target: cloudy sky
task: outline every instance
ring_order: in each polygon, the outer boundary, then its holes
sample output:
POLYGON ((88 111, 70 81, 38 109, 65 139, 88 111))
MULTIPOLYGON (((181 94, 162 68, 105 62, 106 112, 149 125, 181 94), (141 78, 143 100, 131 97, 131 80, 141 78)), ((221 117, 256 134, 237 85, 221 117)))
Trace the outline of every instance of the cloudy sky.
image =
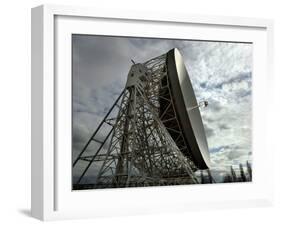
MULTIPOLYGON (((251 101, 252 95, 251 91, 252 81, 252 45, 244 43, 234 43, 199 41, 155 39, 110 37, 79 35, 73 35, 72 41, 73 55, 73 158, 75 158, 109 109, 124 87, 132 59, 136 62, 143 62, 149 59, 162 54, 175 47, 179 49, 183 56, 198 101, 207 100, 209 104, 208 108, 201 109, 201 113, 209 147, 213 173, 216 180, 220 181, 222 177, 232 164, 236 169, 239 163, 245 164, 247 160, 251 162, 252 157, 251 146, 251 126, 252 116, 251 101)), ((73 172, 74 177, 79 175, 79 166, 73 172)), ((89 171, 89 175, 95 171, 95 166, 89 171)))

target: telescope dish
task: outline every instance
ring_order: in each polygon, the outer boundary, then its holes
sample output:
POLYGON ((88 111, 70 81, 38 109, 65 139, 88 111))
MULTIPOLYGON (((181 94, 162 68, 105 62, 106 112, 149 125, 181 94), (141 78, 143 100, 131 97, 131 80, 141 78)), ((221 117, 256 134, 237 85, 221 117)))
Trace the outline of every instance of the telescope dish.
MULTIPOLYGON (((172 137, 179 147, 180 146, 179 142, 185 143, 187 147, 180 149, 182 153, 192 159, 196 167, 200 169, 208 169, 210 166, 210 160, 208 146, 204 128, 200 112, 198 107, 193 108, 198 105, 190 79, 184 63, 183 58, 179 50, 175 48, 168 52, 166 58, 166 64, 171 94, 170 98, 174 105, 174 111, 173 113, 177 119, 178 123, 172 126, 180 127, 178 129, 182 135, 182 141, 176 137, 178 137, 172 129, 171 124, 168 124, 168 120, 164 121, 165 116, 161 119, 172 137)), ((160 115, 165 114, 161 110, 165 104, 165 101, 160 101, 160 115)), ((169 112, 171 118, 171 111, 170 113, 169 112)))

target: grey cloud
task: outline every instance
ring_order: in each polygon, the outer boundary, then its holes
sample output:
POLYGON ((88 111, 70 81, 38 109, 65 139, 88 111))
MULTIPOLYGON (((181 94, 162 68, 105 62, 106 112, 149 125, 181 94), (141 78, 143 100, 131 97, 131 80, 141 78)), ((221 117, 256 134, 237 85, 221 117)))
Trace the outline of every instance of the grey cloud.
POLYGON ((226 80, 214 85, 214 86, 212 87, 221 89, 223 86, 224 85, 235 83, 240 83, 242 81, 247 81, 247 82, 251 81, 251 72, 246 72, 248 73, 243 72, 234 77, 232 77, 226 80))
POLYGON ((224 130, 230 129, 230 127, 226 124, 219 124, 219 129, 224 130))
POLYGON ((214 152, 227 151, 230 150, 236 150, 240 148, 239 146, 234 144, 229 144, 231 145, 225 145, 214 147, 209 151, 214 152))
POLYGON ((240 155, 243 155, 243 152, 241 151, 236 150, 232 150, 228 152, 227 151, 226 155, 228 159, 229 160, 233 160, 238 158, 242 156, 240 155))
POLYGON ((214 99, 210 99, 212 98, 208 99, 208 111, 210 108, 210 111, 215 112, 213 113, 220 111, 222 108, 222 104, 218 101, 214 99))
POLYGON ((207 137, 210 137, 214 135, 215 133, 213 129, 211 128, 206 124, 204 126, 205 132, 207 137))

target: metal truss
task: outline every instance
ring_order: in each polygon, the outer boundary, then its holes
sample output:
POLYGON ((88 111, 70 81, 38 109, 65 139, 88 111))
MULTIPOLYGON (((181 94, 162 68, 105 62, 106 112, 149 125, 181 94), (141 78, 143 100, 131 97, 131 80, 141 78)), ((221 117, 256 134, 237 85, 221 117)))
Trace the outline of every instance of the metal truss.
POLYGON ((196 169, 191 157, 188 146, 185 142, 182 135, 180 124, 175 113, 175 109, 166 68, 166 54, 155 58, 150 60, 142 64, 134 64, 129 73, 127 83, 125 88, 109 110, 104 118, 82 150, 73 164, 74 168, 79 161, 83 161, 87 163, 79 178, 74 184, 78 187, 89 168, 99 161, 100 163, 98 172, 95 182, 90 188, 123 187, 163 185, 184 184, 188 184, 199 183, 193 173, 196 169), (97 139, 97 135, 105 123, 111 127, 111 128, 103 140, 97 139), (93 142, 98 144, 94 154, 86 155, 88 147, 93 142), (110 116, 115 108, 119 109, 117 116, 113 118, 110 116), (106 143, 109 144, 105 151, 106 143))

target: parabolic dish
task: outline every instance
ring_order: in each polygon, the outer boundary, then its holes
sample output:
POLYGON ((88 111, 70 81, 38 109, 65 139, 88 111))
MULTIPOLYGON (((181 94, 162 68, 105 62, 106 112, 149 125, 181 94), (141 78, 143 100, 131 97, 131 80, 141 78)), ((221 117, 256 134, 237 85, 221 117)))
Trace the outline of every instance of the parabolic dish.
MULTIPOLYGON (((210 166, 210 162, 209 151, 207 141, 203 124, 201 116, 199 109, 197 101, 195 95, 188 73, 184 64, 183 58, 178 49, 174 48, 167 53, 166 64, 169 83, 171 94, 171 98, 173 102, 174 106, 174 113, 177 119, 177 124, 173 123, 175 127, 179 127, 178 130, 180 130, 182 135, 181 141, 176 136, 172 129, 167 129, 176 143, 180 147, 180 142, 185 144, 186 148, 180 149, 184 155, 188 156, 194 163, 197 168, 202 169, 208 169, 210 166)), ((167 119, 164 125, 170 128, 172 128, 168 123, 167 119)), ((162 103, 160 101, 160 109, 162 104, 162 110, 165 104, 164 100, 162 103)), ((164 113, 160 110, 160 114, 164 113)))

